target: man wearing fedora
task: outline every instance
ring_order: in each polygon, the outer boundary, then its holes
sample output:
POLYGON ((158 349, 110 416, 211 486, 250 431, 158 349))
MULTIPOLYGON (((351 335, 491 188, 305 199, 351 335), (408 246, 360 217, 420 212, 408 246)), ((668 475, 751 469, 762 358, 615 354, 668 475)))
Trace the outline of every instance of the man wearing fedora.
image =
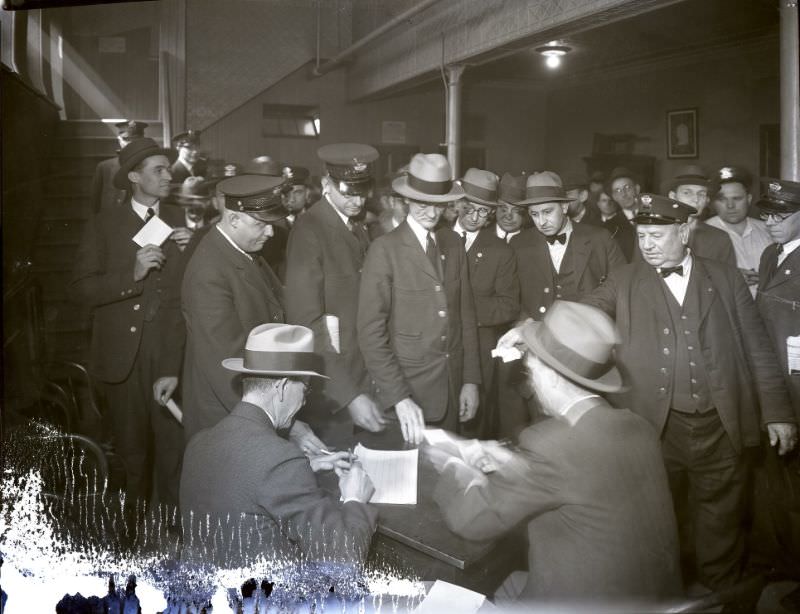
POLYGON ((665 191, 669 198, 676 200, 695 208, 697 212, 690 217, 689 224, 689 248, 698 256, 737 266, 736 256, 732 243, 726 232, 704 223, 706 209, 710 201, 708 191, 710 182, 704 170, 697 165, 689 165, 679 169, 674 177, 667 183, 665 191))
POLYGON ((361 272, 369 243, 367 230, 359 220, 373 185, 373 163, 378 157, 378 151, 368 145, 353 143, 342 143, 322 146, 317 154, 325 164, 326 174, 322 179, 323 197, 298 219, 291 233, 287 253, 286 300, 288 321, 312 328, 330 380, 325 381, 323 391, 325 399, 309 405, 320 411, 314 416, 304 411, 304 416, 324 438, 331 429, 351 437, 353 424, 372 432, 382 430, 386 421, 371 392, 371 382, 358 343, 358 324, 356 319, 361 272))
MULTIPOLYGON (((95 214, 104 208, 119 206, 125 201, 125 189, 118 189, 113 184, 114 176, 120 168, 118 154, 108 159, 101 161, 96 167, 92 181, 91 194, 92 210, 95 214)), ((133 140, 144 137, 144 133, 147 123, 132 120, 115 123, 118 132, 117 137, 119 148, 117 153, 133 140)))
POLYGON ((122 207, 104 209, 89 219, 75 259, 71 286, 76 296, 92 309, 92 335, 88 369, 106 398, 116 452, 123 460, 126 471, 126 490, 133 497, 149 500, 152 465, 150 449, 154 449, 156 488, 160 503, 177 505, 177 485, 183 438, 180 426, 163 407, 156 406, 153 396, 168 399, 176 388, 181 359, 180 341, 174 323, 181 317, 167 298, 180 284, 181 262, 180 243, 188 240, 186 228, 175 232, 160 245, 149 244, 139 247, 132 239, 152 217, 158 217, 168 225, 183 226, 183 211, 160 201, 169 194, 170 154, 150 138, 132 140, 119 154, 120 167, 114 178, 115 188, 129 191, 130 196, 122 207))
POLYGON ((540 322, 529 322, 513 330, 500 342, 521 350, 530 385, 546 418, 524 429, 519 436, 518 451, 484 443, 484 455, 497 470, 485 475, 458 459, 445 457, 430 446, 424 450, 441 473, 433 496, 442 511, 448 528, 468 539, 492 539, 512 531, 520 522, 526 522, 529 543, 528 572, 513 572, 495 596, 498 606, 533 601, 623 603, 635 599, 650 600, 680 597, 681 589, 677 531, 657 433, 648 422, 628 409, 615 409, 601 395, 624 390, 622 375, 614 364, 613 350, 620 337, 612 321, 601 311, 586 305, 558 300, 540 322))
POLYGON ((560 177, 550 170, 528 176, 525 199, 518 203, 527 206, 535 227, 526 230, 512 240, 511 244, 516 253, 521 295, 521 318, 541 319, 555 299, 577 300, 597 287, 612 270, 625 264, 625 259, 615 242, 605 230, 584 224, 573 224, 568 215, 569 200, 562 186, 560 177))
MULTIPOLYGON (((766 228, 774 242, 764 250, 760 260, 757 305, 778 360, 785 384, 788 389, 795 418, 800 423, 800 183, 786 180, 771 180, 757 205, 766 228)), ((797 512, 800 506, 800 456, 796 450, 790 457, 779 458, 774 449, 768 448, 763 459, 763 471, 756 475, 755 519, 769 518, 772 531, 771 540, 760 543, 762 555, 766 554, 768 565, 791 573, 794 580, 800 576, 800 523, 797 512)), ((791 598, 796 609, 800 599, 800 591, 795 590, 791 598)))
POLYGON ((568 203, 568 215, 573 223, 590 223, 596 225, 599 220, 600 216, 595 203, 589 199, 590 193, 588 187, 589 183, 585 176, 577 173, 571 173, 563 176, 563 187, 566 195, 570 200, 568 203))
POLYGON ((470 284, 473 294, 478 331, 478 343, 482 382, 482 392, 475 430, 484 438, 494 437, 497 430, 498 417, 494 383, 495 362, 491 354, 499 338, 517 318, 519 313, 519 285, 516 273, 516 262, 513 250, 507 243, 498 237, 490 225, 492 216, 498 205, 498 191, 499 177, 490 171, 470 168, 459 182, 465 194, 458 206, 459 215, 452 229, 462 238, 467 256, 470 284))
POLYGON ((797 426, 775 354, 743 278, 735 268, 696 255, 687 248, 690 230, 689 219, 697 210, 674 199, 642 193, 634 220, 642 258, 611 273, 605 283, 583 300, 615 316, 622 338, 616 361, 630 377, 631 390, 621 395, 619 403, 644 416, 661 436, 662 450, 684 545, 685 563, 694 550, 695 569, 684 570, 712 590, 735 584, 739 578, 744 551, 743 519, 745 510, 747 475, 746 448, 759 445, 762 426, 783 455, 796 445, 797 426))
POLYGON ((188 556, 197 555, 206 563, 208 555, 226 567, 253 564, 260 558, 294 561, 328 561, 357 564, 364 562, 376 524, 378 511, 367 503, 375 490, 366 471, 345 452, 306 457, 301 449, 285 437, 304 401, 311 378, 322 378, 323 358, 314 351, 314 336, 309 328, 269 322, 252 329, 241 349, 243 357, 225 359, 218 367, 242 376, 242 398, 220 422, 198 434, 187 446, 181 479, 181 510, 188 535, 184 539, 188 556), (318 486, 314 471, 336 470, 343 504, 338 502, 318 486), (211 543, 202 538, 216 529, 222 538, 211 543))
POLYGON ((394 180, 392 188, 406 199, 409 209, 407 219, 394 230, 376 239, 367 254, 362 272, 357 322, 359 343, 365 363, 374 383, 380 406, 386 409, 394 406, 405 440, 420 444, 425 423, 431 423, 455 431, 460 423, 473 419, 478 405, 478 387, 481 382, 476 321, 466 255, 461 240, 448 228, 434 231, 447 203, 461 199, 464 191, 452 181, 450 164, 441 154, 416 154, 410 162, 408 174, 394 180))
POLYGON ((186 347, 183 368, 184 428, 187 441, 200 430, 213 426, 233 409, 241 395, 239 383, 232 373, 219 369, 220 362, 226 357, 242 351, 249 331, 262 322, 285 322, 282 287, 277 277, 259 253, 272 234, 271 224, 288 214, 282 203, 284 184, 283 178, 258 175, 240 175, 220 181, 216 189, 225 197, 221 220, 194 247, 183 278, 180 300, 186 326, 186 347))
POLYGON ((506 172, 498 183, 498 204, 495 217, 495 233, 497 237, 508 243, 523 230, 530 221, 527 212, 526 206, 517 204, 525 198, 526 180, 526 175, 513 176, 506 172))
POLYGON ((183 183, 187 177, 194 176, 204 176, 206 170, 205 166, 205 162, 201 157, 199 147, 200 131, 189 130, 172 137, 172 143, 173 147, 177 152, 177 158, 171 167, 172 181, 179 184, 183 183))

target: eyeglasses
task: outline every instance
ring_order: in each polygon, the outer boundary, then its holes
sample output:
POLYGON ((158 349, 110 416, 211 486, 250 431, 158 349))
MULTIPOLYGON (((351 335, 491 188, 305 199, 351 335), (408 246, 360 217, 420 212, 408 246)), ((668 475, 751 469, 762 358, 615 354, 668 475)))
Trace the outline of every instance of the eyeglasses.
POLYGON ((780 223, 784 221, 796 213, 796 212, 783 213, 765 212, 759 213, 759 218, 763 221, 768 221, 771 217, 775 223, 780 223))
POLYGON ((612 189, 615 194, 630 193, 634 191, 635 189, 634 185, 630 184, 627 184, 617 188, 612 189))
POLYGON ((480 209, 473 207, 468 206, 463 208, 464 215, 469 216, 475 212, 480 219, 484 219, 488 217, 491 211, 487 209, 480 209))

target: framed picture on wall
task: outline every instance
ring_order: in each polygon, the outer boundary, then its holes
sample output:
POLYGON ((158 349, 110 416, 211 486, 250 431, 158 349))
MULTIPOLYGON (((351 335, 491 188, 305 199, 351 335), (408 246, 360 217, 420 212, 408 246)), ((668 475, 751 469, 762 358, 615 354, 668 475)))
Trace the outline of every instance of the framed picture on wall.
POLYGON ((697 107, 677 110, 667 111, 667 157, 671 159, 690 158, 697 158, 699 154, 698 129, 698 114, 697 107))

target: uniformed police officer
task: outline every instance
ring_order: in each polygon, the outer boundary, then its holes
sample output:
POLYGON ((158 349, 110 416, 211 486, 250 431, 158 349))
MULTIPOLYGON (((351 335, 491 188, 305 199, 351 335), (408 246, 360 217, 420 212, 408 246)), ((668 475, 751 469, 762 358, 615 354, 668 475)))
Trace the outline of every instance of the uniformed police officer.
POLYGON ((178 153, 178 157, 171 169, 173 183, 182 184, 188 176, 204 176, 205 170, 205 162, 201 157, 199 146, 200 131, 189 130, 173 137, 172 144, 178 153))

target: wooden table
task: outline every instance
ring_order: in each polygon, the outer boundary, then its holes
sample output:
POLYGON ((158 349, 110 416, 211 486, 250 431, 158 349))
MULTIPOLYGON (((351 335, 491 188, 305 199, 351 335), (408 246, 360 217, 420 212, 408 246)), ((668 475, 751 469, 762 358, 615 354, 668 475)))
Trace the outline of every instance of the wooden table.
MULTIPOLYGON (((418 481, 418 501, 416 505, 379 505, 379 518, 377 532, 372 544, 367 565, 372 568, 391 569, 398 575, 428 580, 441 579, 490 596, 512 570, 526 568, 525 550, 526 538, 524 533, 515 533, 498 540, 473 541, 461 538, 448 529, 440 510, 432 496, 438 476, 433 466, 420 454, 418 481)), ((392 425, 383 432, 375 434, 363 432, 355 436, 352 442, 374 449, 404 449, 408 447, 403 441, 399 429, 392 425)), ((330 474, 324 481, 326 487, 338 491, 335 480, 330 474)))

